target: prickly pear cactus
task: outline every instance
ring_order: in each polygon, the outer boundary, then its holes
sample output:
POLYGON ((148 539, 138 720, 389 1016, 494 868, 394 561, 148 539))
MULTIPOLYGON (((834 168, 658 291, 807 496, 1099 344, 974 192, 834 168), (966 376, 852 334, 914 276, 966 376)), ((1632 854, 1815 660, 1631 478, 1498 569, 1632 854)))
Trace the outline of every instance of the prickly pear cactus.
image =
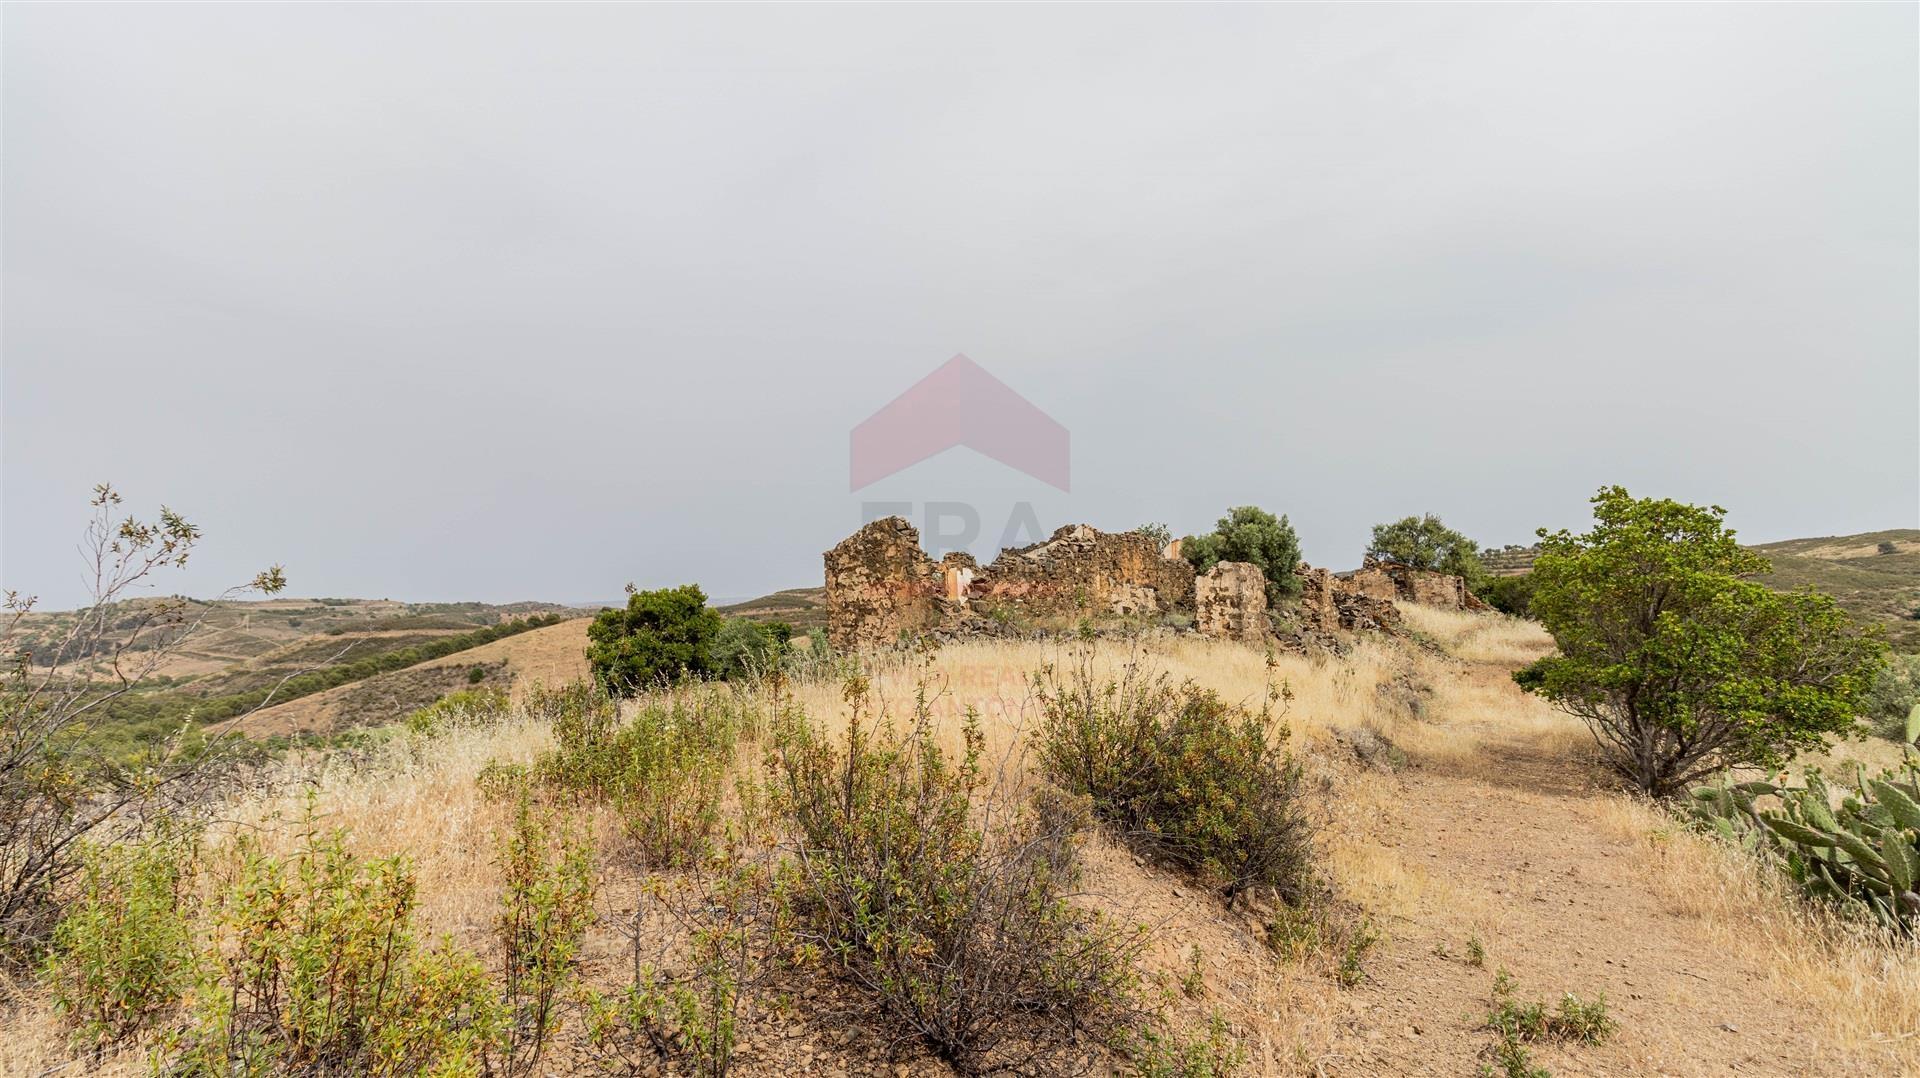
MULTIPOLYGON (((1800 786, 1778 786, 1764 781, 1701 787, 1692 791, 1692 815, 1704 825, 1749 849, 1771 851, 1782 858, 1786 871, 1811 895, 1842 903, 1857 904, 1888 930, 1908 936, 1920 929, 1920 754, 1909 748, 1908 764, 1870 778, 1860 769, 1853 786, 1842 788, 1836 808, 1836 792, 1816 769, 1807 771, 1800 786)), ((1910 732, 1920 734, 1920 713, 1909 722, 1910 732)))

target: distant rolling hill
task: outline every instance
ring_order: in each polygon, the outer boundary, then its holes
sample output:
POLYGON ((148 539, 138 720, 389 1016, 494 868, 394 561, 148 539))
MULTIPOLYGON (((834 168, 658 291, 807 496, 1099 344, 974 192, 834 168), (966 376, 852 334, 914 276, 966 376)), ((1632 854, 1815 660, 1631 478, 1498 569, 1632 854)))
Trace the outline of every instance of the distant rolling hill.
POLYGON ((824 628, 827 623, 825 587, 786 589, 763 597, 716 608, 724 615, 758 621, 782 621, 801 631, 814 628, 824 628))
POLYGON ((1853 535, 1799 539, 1758 545, 1752 548, 1771 560, 1773 571, 1757 579, 1782 590, 1809 586, 1834 596, 1841 606, 1861 619, 1886 625, 1889 642, 1899 651, 1920 652, 1920 529, 1898 529, 1853 535))

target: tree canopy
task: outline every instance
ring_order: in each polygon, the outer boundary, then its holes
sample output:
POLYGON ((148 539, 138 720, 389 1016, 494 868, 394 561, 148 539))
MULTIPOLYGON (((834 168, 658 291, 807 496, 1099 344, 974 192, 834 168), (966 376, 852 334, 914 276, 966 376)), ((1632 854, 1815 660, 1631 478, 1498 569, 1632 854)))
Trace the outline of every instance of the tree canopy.
POLYGON ((1265 576, 1268 605, 1276 607, 1300 593, 1300 583, 1295 571, 1301 559, 1297 535, 1285 515, 1277 517, 1257 506, 1234 507, 1217 522, 1216 530, 1204 535, 1188 537, 1182 544, 1182 553, 1198 572, 1204 573, 1221 561, 1246 562, 1259 567, 1265 576))
POLYGON ((1541 552, 1533 567, 1532 613, 1552 634, 1560 651, 1515 674, 1517 682, 1586 721, 1616 772, 1645 792, 1662 797, 1711 772, 1739 764, 1773 768, 1852 729, 1863 698, 1881 665, 1884 648, 1870 631, 1852 622, 1828 596, 1810 591, 1779 594, 1743 577, 1768 571, 1767 559, 1740 546, 1724 524, 1725 510, 1662 499, 1636 499, 1616 485, 1593 497, 1595 526, 1584 535, 1540 530, 1541 552))
POLYGON ((602 610, 589 628, 587 657, 595 679, 611 695, 631 696, 653 684, 709 675, 715 670, 713 648, 724 619, 706 606, 706 594, 696 585, 688 584, 677 588, 630 592, 626 607, 602 610))
POLYGON ((1400 562, 1416 568, 1460 576, 1477 592, 1484 584, 1488 576, 1479 555, 1479 545, 1461 533, 1448 527, 1434 513, 1421 516, 1409 516, 1392 523, 1375 525, 1366 554, 1400 562))

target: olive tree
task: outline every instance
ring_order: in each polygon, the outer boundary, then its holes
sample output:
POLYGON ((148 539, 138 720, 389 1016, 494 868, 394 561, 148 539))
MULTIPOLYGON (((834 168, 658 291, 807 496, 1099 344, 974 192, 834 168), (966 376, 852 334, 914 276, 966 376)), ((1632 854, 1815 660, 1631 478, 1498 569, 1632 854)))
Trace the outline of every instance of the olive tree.
POLYGON ((1488 576, 1480 557, 1478 544, 1461 533, 1448 527, 1433 513, 1374 526, 1366 553, 1371 556, 1389 559, 1421 569, 1461 576, 1476 593, 1483 588, 1488 576))
MULTIPOLYGON (((177 597, 147 598, 137 594, 162 570, 183 567, 202 536, 198 528, 164 506, 155 521, 119 517, 120 494, 103 484, 94 490, 93 515, 81 547, 91 589, 88 605, 71 613, 35 615, 36 599, 8 590, 0 623, 0 653, 7 661, 0 679, 0 961, 24 958, 43 942, 57 916, 62 888, 79 869, 80 844, 126 837, 141 829, 145 809, 188 786, 214 756, 210 751, 247 716, 236 716, 210 735, 199 730, 190 751, 185 729, 134 762, 109 757, 88 741, 88 730, 119 700, 151 677, 198 632, 214 604, 177 597)), ((226 600, 247 592, 275 593, 286 584, 277 565, 219 597, 226 600)))
POLYGON ((1777 767, 1797 752, 1822 747, 1830 736, 1852 732, 1860 705, 1882 662, 1884 647, 1870 631, 1852 622, 1828 596, 1809 591, 1778 593, 1743 578, 1768 571, 1767 559, 1738 545, 1721 509, 1661 499, 1636 499, 1618 486, 1604 488, 1592 499, 1596 525, 1584 535, 1540 530, 1541 550, 1533 568, 1532 614, 1551 632, 1559 651, 1515 674, 1516 681, 1587 722, 1612 769, 1650 796, 1667 796, 1711 772, 1738 765, 1777 767))

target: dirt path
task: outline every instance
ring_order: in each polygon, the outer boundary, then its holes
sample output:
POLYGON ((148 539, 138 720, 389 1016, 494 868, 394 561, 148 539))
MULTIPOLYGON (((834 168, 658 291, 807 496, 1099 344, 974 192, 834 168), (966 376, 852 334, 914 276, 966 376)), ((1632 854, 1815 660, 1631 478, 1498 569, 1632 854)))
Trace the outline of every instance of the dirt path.
MULTIPOLYGON (((1592 769, 1568 755, 1566 736, 1548 740, 1469 715, 1450 719, 1473 744, 1468 754, 1410 752, 1410 766, 1380 781, 1393 784, 1374 837, 1396 856, 1417 897, 1380 917, 1388 938, 1368 961, 1368 983, 1350 993, 1351 1033, 1321 1069, 1336 1074, 1476 1074, 1494 1037, 1482 1029, 1497 968, 1511 971, 1519 999, 1554 1003, 1568 990, 1587 1000, 1603 992, 1620 1032, 1600 1046, 1531 1046, 1534 1061, 1557 1075, 1870 1073, 1868 1067, 1850 1069, 1812 1047, 1820 1040, 1818 1016, 1770 985, 1768 971, 1712 942, 1704 925, 1647 888, 1645 851, 1601 824, 1610 795, 1592 785, 1592 769), (1484 965, 1477 967, 1466 958, 1474 937, 1485 946, 1484 965)), ((1493 693, 1506 671, 1482 664, 1461 672, 1493 693)))

